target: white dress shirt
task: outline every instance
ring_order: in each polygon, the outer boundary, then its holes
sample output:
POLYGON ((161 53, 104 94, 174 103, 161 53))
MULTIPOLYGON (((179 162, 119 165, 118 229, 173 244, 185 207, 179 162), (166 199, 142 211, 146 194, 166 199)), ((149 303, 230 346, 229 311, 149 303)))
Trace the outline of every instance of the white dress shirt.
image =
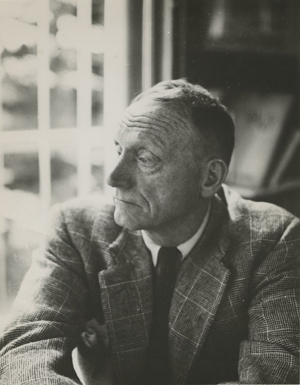
MULTIPOLYGON (((185 258, 195 245, 200 238, 203 233, 208 221, 209 217, 210 209, 210 205, 202 222, 199 228, 193 236, 183 243, 179 245, 176 246, 180 251, 182 255, 182 259, 185 258)), ((158 254, 159 249, 164 245, 158 245, 155 243, 153 241, 147 234, 143 229, 141 233, 146 246, 150 251, 151 253, 154 266, 156 266, 158 254)))

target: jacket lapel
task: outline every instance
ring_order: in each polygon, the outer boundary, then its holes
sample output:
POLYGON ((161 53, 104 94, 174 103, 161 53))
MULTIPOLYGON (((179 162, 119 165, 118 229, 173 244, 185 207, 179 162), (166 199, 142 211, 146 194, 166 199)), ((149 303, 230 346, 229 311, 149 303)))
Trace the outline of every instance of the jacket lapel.
POLYGON ((174 383, 179 384, 184 383, 187 376, 196 353, 202 347, 210 326, 213 320, 225 289, 230 274, 228 269, 224 266, 221 260, 224 255, 229 243, 228 239, 226 226, 224 225, 226 212, 225 208, 219 199, 215 198, 211 210, 210 219, 205 232, 198 243, 183 262, 179 272, 173 297, 170 312, 170 346, 171 356, 174 378, 174 383))
MULTIPOLYGON (((133 233, 123 230, 115 241, 110 245, 104 254, 108 268, 99 273, 103 311, 111 345, 112 362, 116 363, 114 370, 122 383, 126 379, 130 382, 137 381, 137 374, 141 373, 145 364, 152 319, 153 299, 153 267, 151 257, 145 246, 140 233, 133 233)), ((184 383, 197 352, 202 347, 221 300, 230 275, 229 271, 221 261, 229 244, 227 233, 227 211, 220 199, 216 197, 212 204, 209 222, 205 231, 200 240, 183 262, 178 275, 170 311, 170 334, 169 332, 171 360, 174 376, 174 383, 179 384, 184 383)))
POLYGON ((103 310, 111 344, 112 361, 117 363, 116 371, 124 383, 124 378, 130 379, 134 379, 137 373, 141 372, 142 368, 145 363, 152 317, 152 309, 153 305, 152 290, 153 268, 151 258, 139 233, 133 233, 123 230, 115 242, 109 246, 109 252, 106 258, 108 267, 107 270, 99 272, 99 279, 101 290, 103 310))

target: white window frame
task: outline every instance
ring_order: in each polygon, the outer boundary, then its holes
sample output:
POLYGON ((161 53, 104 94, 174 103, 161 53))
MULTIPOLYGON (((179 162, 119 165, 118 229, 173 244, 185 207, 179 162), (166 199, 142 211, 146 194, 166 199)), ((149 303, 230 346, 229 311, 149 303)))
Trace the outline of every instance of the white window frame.
MULTIPOLYGON (((129 88, 130 80, 127 75, 128 57, 128 21, 127 9, 129 0, 105 0, 105 22, 104 31, 106 40, 104 54, 104 126, 92 127, 92 91, 91 87, 92 65, 92 55, 86 43, 88 35, 92 22, 92 0, 77 0, 77 17, 81 38, 77 52, 77 67, 78 79, 77 94, 77 127, 50 129, 50 63, 49 40, 50 35, 49 26, 50 21, 49 0, 39 1, 38 41, 37 46, 38 68, 37 82, 38 98, 38 130, 4 131, 1 124, 3 113, 1 93, 2 87, 0 87, 0 169, 4 171, 4 153, 19 153, 24 152, 24 145, 27 151, 37 151, 39 159, 39 175, 40 191, 39 196, 41 204, 40 217, 40 227, 44 230, 48 219, 48 214, 51 203, 51 151, 55 150, 57 146, 61 149, 61 143, 67 143, 71 140, 72 144, 77 150, 77 186, 78 196, 83 197, 90 194, 91 186, 91 150, 96 144, 104 149, 104 180, 113 164, 115 151, 112 146, 114 133, 118 117, 128 104, 129 88)), ((0 230, 0 315, 7 311, 7 281, 6 272, 7 262, 5 256, 5 244, 0 230)), ((104 183, 104 200, 110 196, 110 189, 104 183)), ((3 173, 0 174, 0 189, 4 189, 5 183, 3 173)), ((0 207, 0 221, 4 219, 0 207)))

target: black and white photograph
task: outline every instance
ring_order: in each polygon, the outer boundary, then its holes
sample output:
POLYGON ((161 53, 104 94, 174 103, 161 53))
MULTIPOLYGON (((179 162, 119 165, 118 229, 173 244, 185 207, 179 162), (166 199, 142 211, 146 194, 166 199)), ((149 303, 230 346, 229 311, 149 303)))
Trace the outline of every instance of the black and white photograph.
POLYGON ((300 384, 300 0, 0 0, 0 385, 179 385, 300 384))

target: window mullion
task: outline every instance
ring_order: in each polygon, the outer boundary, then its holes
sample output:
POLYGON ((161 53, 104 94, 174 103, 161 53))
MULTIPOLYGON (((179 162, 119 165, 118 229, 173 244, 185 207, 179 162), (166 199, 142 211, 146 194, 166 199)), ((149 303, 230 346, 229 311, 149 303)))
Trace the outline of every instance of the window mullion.
MULTIPOLYGON (((7 309, 7 270, 6 251, 6 247, 4 238, 5 232, 5 222, 0 210, 0 314, 5 313, 7 309)), ((3 132, 3 112, 2 89, 2 72, 1 61, 0 64, 0 206, 6 202, 2 202, 5 184, 4 175, 4 152, 2 136, 3 132)))
POLYGON ((91 52, 88 44, 89 40, 89 33, 91 29, 92 1, 90 0, 78 0, 77 3, 78 30, 80 31, 78 48, 77 53, 77 69, 78 73, 77 94, 77 126, 79 131, 78 154, 77 162, 78 172, 78 196, 85 196, 90 193, 91 185, 91 157, 90 153, 91 149, 90 142, 92 119, 91 120, 92 106, 92 102, 91 73, 92 69, 91 52))
POLYGON ((173 73, 173 0, 163 0, 163 14, 162 37, 162 47, 161 68, 162 80, 171 80, 173 73))
POLYGON ((50 56, 49 51, 49 36, 50 8, 49 0, 38 1, 39 5, 38 36, 37 50, 38 66, 37 78, 38 96, 38 120, 39 142, 39 172, 40 188, 41 210, 41 221, 44 225, 47 220, 47 215, 51 202, 51 175, 50 152, 49 129, 50 131, 50 81, 49 60, 50 56))
POLYGON ((144 90, 150 88, 153 84, 153 47, 154 41, 153 37, 154 31, 154 0, 143 0, 143 11, 142 48, 142 89, 144 90))

